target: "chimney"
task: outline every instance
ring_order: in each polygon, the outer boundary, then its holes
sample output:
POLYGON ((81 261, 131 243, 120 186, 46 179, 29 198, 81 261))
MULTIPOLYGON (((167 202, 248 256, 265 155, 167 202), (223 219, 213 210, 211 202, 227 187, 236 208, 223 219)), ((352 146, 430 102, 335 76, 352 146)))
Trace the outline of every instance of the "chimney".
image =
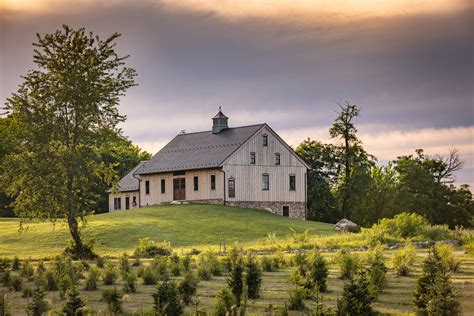
POLYGON ((223 114, 221 108, 220 106, 217 114, 212 118, 213 122, 212 132, 213 134, 217 134, 221 132, 223 130, 228 128, 228 117, 223 114))

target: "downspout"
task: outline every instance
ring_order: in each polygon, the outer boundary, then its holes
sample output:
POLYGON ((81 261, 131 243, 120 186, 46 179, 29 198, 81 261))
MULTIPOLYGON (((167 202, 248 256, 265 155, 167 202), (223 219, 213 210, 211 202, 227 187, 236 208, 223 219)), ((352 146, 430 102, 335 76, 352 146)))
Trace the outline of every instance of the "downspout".
POLYGON ((222 169, 219 169, 217 170, 223 173, 223 205, 226 206, 226 174, 224 170, 223 171, 223 167, 222 169))
POLYGON ((141 206, 140 201, 141 191, 140 193, 141 189, 141 178, 135 176, 137 175, 133 174, 132 175, 133 177, 138 180, 139 184, 138 193, 138 208, 142 207, 141 206))

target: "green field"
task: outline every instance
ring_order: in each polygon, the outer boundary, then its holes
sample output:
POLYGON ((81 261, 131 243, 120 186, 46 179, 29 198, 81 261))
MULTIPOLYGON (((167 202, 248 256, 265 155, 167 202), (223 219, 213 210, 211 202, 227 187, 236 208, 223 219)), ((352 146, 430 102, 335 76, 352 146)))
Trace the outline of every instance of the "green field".
MULTIPOLYGON (((326 235, 335 233, 333 225, 329 224, 285 218, 265 211, 259 210, 230 207, 188 204, 190 205, 166 205, 154 206, 133 210, 116 212, 90 216, 84 229, 83 235, 96 240, 96 251, 102 255, 117 256, 124 252, 132 253, 139 238, 149 237, 153 240, 168 240, 174 249, 195 247, 201 248, 218 246, 223 237, 227 245, 236 242, 247 244, 252 243, 267 236, 268 232, 275 232, 278 237, 282 238, 291 233, 289 226, 298 232, 308 229, 315 235, 326 235)), ((0 257, 7 256, 11 257, 16 255, 22 258, 36 258, 49 257, 59 253, 67 244, 70 237, 65 224, 59 223, 54 226, 50 223, 36 223, 25 226, 23 231, 19 233, 19 221, 15 219, 0 218, 0 257)))
MULTIPOLYGON (((415 315, 416 309, 413 303, 413 293, 416 283, 416 278, 421 274, 421 264, 423 259, 427 254, 426 250, 420 250, 417 255, 417 260, 413 272, 407 277, 396 276, 391 269, 387 274, 388 286, 379 297, 377 301, 373 307, 384 315, 415 315)), ((269 315, 268 308, 271 303, 274 308, 280 308, 289 300, 290 274, 295 267, 287 267, 275 272, 264 272, 260 299, 249 300, 247 311, 259 315, 269 315)), ((471 315, 474 308, 474 259, 466 256, 460 252, 456 252, 456 257, 462 261, 460 271, 452 275, 452 280, 459 293, 462 303, 464 315, 471 315)), ((150 311, 153 304, 152 295, 156 289, 156 285, 143 285, 141 277, 137 282, 137 293, 123 295, 123 306, 126 311, 135 315, 140 315, 145 311, 150 311)), ((205 308, 209 315, 213 315, 215 298, 218 291, 227 286, 225 274, 220 276, 215 276, 209 281, 200 281, 198 285, 197 299, 201 308, 205 308)), ((328 281, 328 291, 323 294, 323 301, 325 306, 335 307, 337 299, 342 293, 344 281, 338 278, 340 268, 331 260, 335 253, 323 253, 329 263, 330 273, 328 281)), ((98 291, 81 291, 81 296, 87 299, 87 307, 95 311, 99 315, 106 315, 106 305, 101 296, 101 290, 114 287, 121 289, 124 282, 119 278, 115 286, 106 286, 100 282, 98 291)), ((6 293, 13 315, 26 315, 25 309, 30 299, 22 297, 22 292, 12 292, 0 284, 0 293, 6 293)), ((65 302, 59 298, 58 291, 47 292, 47 299, 53 309, 58 313, 65 302)), ((307 308, 306 312, 300 312, 290 311, 290 315, 301 315, 309 313, 314 304, 311 300, 306 300, 305 304, 307 308)), ((34 282, 23 279, 23 285, 34 289, 34 282)), ((388 259, 392 255, 392 251, 386 251, 384 256, 388 259)), ((79 288, 83 289, 85 280, 79 280, 79 288)), ((52 268, 50 263, 45 263, 48 269, 52 268)), ((171 277, 178 282, 181 277, 171 277)), ((141 261, 147 265, 151 260, 141 261)), ((192 313, 192 307, 188 307, 187 311, 192 313)), ((96 265, 93 261, 89 261, 92 266, 96 265)), ((286 255, 288 261, 292 255, 286 255)))

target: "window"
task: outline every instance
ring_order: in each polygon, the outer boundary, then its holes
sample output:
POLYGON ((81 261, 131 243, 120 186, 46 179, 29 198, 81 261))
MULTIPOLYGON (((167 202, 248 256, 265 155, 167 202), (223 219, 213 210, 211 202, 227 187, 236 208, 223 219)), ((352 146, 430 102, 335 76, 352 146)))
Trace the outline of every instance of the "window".
POLYGON ((145 194, 149 195, 150 193, 150 183, 147 179, 147 181, 145 181, 145 194))
POLYGON ((121 198, 114 198, 114 210, 120 210, 121 208, 121 198))
POLYGON ((235 198, 235 179, 232 178, 228 180, 228 192, 229 198, 235 198))
POLYGON ((276 165, 280 165, 281 160, 280 155, 280 153, 275 153, 275 163, 276 165))
POLYGON ((250 164, 255 164, 256 162, 256 156, 255 152, 251 152, 250 155, 250 164))
POLYGON ((289 217, 289 206, 286 205, 282 207, 282 210, 283 216, 288 217, 289 217))
POLYGON ((198 191, 199 187, 198 180, 198 176, 194 176, 194 191, 198 191))
POLYGON ((262 177, 263 190, 269 190, 269 175, 267 174, 263 174, 262 177))
POLYGON ((161 179, 161 192, 163 195, 166 191, 165 183, 165 179, 161 179))
POLYGON ((211 190, 215 190, 216 186, 216 177, 215 175, 211 175, 211 190))
POLYGON ((289 190, 291 191, 295 191, 296 189, 296 176, 294 175, 290 175, 289 178, 289 190))
POLYGON ((133 206, 136 206, 137 205, 137 201, 136 196, 133 196, 132 203, 133 206))
POLYGON ((268 146, 268 135, 263 135, 263 139, 262 137, 263 142, 263 146, 266 146, 264 147, 268 146))

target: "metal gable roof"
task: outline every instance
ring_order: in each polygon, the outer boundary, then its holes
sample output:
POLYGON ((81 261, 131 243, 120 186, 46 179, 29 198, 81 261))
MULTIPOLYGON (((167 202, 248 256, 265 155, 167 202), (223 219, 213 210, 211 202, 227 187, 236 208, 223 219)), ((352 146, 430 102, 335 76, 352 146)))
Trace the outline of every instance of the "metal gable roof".
POLYGON ((133 176, 136 171, 143 166, 146 162, 147 161, 142 161, 121 179, 118 184, 118 189, 120 192, 131 191, 138 191, 139 189, 139 180, 133 176))
POLYGON ((139 169, 134 173, 139 175, 166 172, 219 167, 222 163, 228 157, 261 128, 265 125, 263 124, 224 129, 219 133, 215 134, 211 131, 183 134, 179 134, 164 147, 139 169))

